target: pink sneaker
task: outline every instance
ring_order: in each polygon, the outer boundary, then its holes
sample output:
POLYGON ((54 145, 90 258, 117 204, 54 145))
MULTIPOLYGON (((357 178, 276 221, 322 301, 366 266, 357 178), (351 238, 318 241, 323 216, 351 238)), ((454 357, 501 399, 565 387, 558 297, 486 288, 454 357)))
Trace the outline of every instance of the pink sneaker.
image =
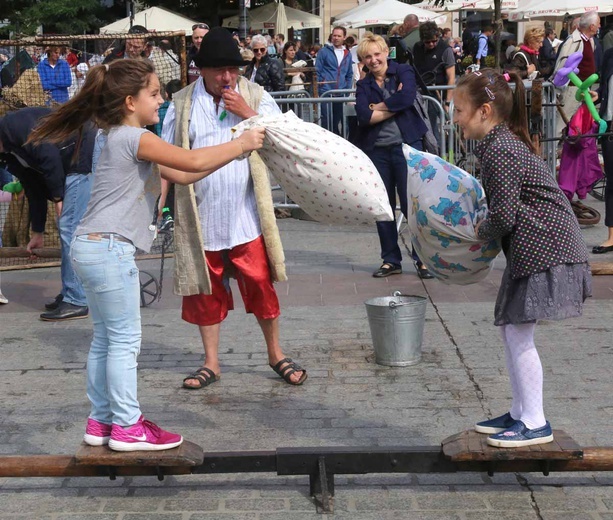
POLYGON ((102 446, 108 444, 111 436, 112 425, 99 422, 91 418, 88 418, 84 440, 85 443, 91 446, 102 446))
POLYGON ((183 441, 182 436, 164 430, 153 423, 147 420, 141 415, 137 423, 126 428, 116 424, 112 424, 112 431, 110 440, 108 443, 109 448, 116 451, 154 451, 171 449, 180 445, 183 441))

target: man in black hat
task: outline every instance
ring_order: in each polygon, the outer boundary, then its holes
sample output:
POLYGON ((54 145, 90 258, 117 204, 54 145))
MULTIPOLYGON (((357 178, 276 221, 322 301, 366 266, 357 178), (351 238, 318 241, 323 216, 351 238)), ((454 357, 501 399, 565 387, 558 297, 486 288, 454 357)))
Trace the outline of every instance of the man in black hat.
MULTIPOLYGON (((306 370, 284 355, 279 344, 279 302, 272 282, 286 280, 283 250, 275 218, 268 172, 257 152, 246 158, 233 161, 190 188, 175 185, 175 292, 183 296, 182 316, 184 320, 198 325, 205 351, 205 364, 183 380, 183 387, 190 389, 201 389, 219 380, 221 371, 218 356, 220 325, 234 305, 228 279, 229 270, 236 277, 246 311, 255 315, 263 332, 267 347, 269 365, 289 384, 300 385, 307 379, 306 370)), ((256 115, 276 115, 281 113, 271 96, 260 87, 240 75, 240 68, 246 65, 230 32, 222 28, 213 28, 204 37, 194 63, 200 68, 200 78, 176 94, 164 120, 162 138, 184 148, 199 148, 229 141, 232 137, 232 128, 243 120, 256 115)))

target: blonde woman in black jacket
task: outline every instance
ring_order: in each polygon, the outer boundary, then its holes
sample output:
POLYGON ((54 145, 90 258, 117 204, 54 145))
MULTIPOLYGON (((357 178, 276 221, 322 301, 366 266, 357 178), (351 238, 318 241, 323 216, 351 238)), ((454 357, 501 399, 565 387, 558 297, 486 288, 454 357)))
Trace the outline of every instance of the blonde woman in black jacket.
POLYGON ((544 29, 537 27, 529 28, 525 33, 523 43, 513 55, 510 65, 507 69, 516 73, 523 79, 535 79, 541 77, 547 77, 551 74, 552 66, 544 64, 539 60, 539 55, 545 34, 544 29))

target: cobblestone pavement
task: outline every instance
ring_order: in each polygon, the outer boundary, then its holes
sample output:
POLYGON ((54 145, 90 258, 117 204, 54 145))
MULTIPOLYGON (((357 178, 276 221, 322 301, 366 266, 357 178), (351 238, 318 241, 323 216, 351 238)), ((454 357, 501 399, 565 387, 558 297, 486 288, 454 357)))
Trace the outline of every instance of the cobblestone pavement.
MULTIPOLYGON (((467 287, 447 286, 435 280, 420 281, 408 261, 403 274, 380 280, 370 277, 378 262, 378 241, 374 229, 335 228, 310 222, 287 219, 279 221, 288 261, 289 281, 277 285, 282 307, 281 331, 284 350, 308 369, 310 378, 302 388, 285 385, 267 365, 264 343, 253 317, 245 315, 239 303, 222 328, 222 380, 204 391, 182 391, 181 379, 202 362, 202 347, 196 328, 180 321, 180 299, 171 294, 171 260, 166 263, 162 300, 143 310, 143 341, 139 364, 139 398, 147 416, 164 427, 179 432, 208 451, 272 450, 278 447, 336 446, 435 446, 445 437, 471 427, 475 421, 509 409, 509 392, 501 342, 492 323, 493 304, 504 263, 500 258, 487 280, 467 287), (375 365, 364 300, 389 294, 395 290, 429 297, 421 363, 411 367, 392 368, 375 365)), ((92 329, 89 319, 60 324, 37 321, 43 302, 59 292, 58 268, 2 273, 2 291, 12 302, 0 309, 0 454, 73 454, 81 440, 88 411, 84 367, 92 329)), ((153 477, 117 478, 0 478, 0 519, 91 520, 243 520, 318 519, 306 477, 283 477, 266 474, 170 476, 160 483, 153 477)), ((335 519, 498 520, 613 520, 613 473, 499 474, 438 474, 336 476, 335 519)), ((584 446, 612 446, 613 278, 594 277, 594 293, 582 319, 541 323, 536 332, 545 371, 545 400, 548 419, 584 446)), ((584 230, 590 248, 605 237, 603 224, 584 230)), ((159 275, 160 261, 141 261, 141 267, 159 275)))

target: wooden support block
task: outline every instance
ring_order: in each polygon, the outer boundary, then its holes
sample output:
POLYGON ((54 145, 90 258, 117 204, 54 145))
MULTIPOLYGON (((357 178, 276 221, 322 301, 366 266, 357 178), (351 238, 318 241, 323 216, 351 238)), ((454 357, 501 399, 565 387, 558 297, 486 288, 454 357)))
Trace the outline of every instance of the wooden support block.
POLYGON ((200 466, 204 459, 204 453, 201 447, 193 443, 184 440, 180 446, 173 449, 157 451, 145 451, 123 452, 114 451, 105 446, 93 447, 82 442, 75 456, 76 465, 115 466, 160 466, 167 467, 172 466, 176 467, 183 466, 200 466))
POLYGON ((583 449, 567 434, 561 430, 553 430, 554 440, 549 443, 517 448, 501 448, 489 446, 486 441, 487 435, 478 433, 473 430, 468 430, 449 437, 442 441, 442 450, 445 456, 455 462, 482 461, 533 460, 570 460, 583 458, 583 449))
POLYGON ((591 271, 593 275, 613 275, 613 262, 591 262, 590 265, 591 271))

